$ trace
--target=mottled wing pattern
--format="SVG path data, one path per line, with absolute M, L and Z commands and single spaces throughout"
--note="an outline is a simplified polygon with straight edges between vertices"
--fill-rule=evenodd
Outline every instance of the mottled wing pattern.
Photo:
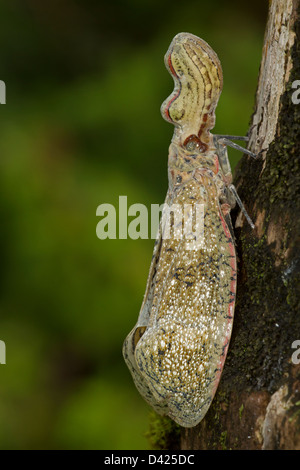
M 126 363 L 132 375 L 135 384 L 138 390 L 143 397 L 158 413 L 162 414 L 166 413 L 166 406 L 158 403 L 154 397 L 144 376 L 140 373 L 139 368 L 136 362 L 135 351 L 138 342 L 148 327 L 153 301 L 154 292 L 156 285 L 156 276 L 160 260 L 162 245 L 162 221 L 160 221 L 158 232 L 154 247 L 145 293 L 137 323 L 125 339 L 123 346 L 123 355 Z M 166 198 L 165 204 L 170 204 L 170 196 L 168 191 Z
M 231 236 L 219 206 L 216 188 L 211 178 L 203 176 L 203 181 L 198 181 L 194 178 L 188 183 L 173 192 L 172 204 L 195 203 L 203 203 L 205 208 L 204 229 L 205 242 L 200 250 L 187 250 L 185 244 L 185 240 L 162 240 L 159 259 L 156 265 L 155 284 L 153 291 L 149 325 L 137 343 L 135 351 L 136 364 L 145 380 L 152 395 L 151 401 L 160 406 L 162 410 L 177 422 L 185 426 L 193 426 L 199 422 L 206 412 L 211 402 L 218 384 L 230 337 L 233 316 L 236 284 L 236 272 L 234 246 Z M 149 395 L 144 397 L 149 401 Z

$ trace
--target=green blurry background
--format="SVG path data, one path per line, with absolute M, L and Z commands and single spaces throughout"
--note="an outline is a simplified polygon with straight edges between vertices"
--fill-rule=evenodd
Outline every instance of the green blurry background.
M 143 297 L 154 240 L 99 240 L 96 236 L 96 207 L 103 202 L 118 205 L 119 195 L 128 195 L 128 203 L 162 204 L 167 188 L 167 152 L 174 128 L 160 117 L 160 104 L 173 90 L 173 80 L 164 68 L 163 57 L 174 35 L 186 30 L 205 39 L 217 52 L 223 65 L 224 89 L 217 111 L 216 132 L 246 135 L 253 107 L 267 11 L 267 2 L 167 0 L 82 1 L 76 0 L 28 1 L 7 0 L 0 3 L 0 79 L 5 81 L 7 89 L 7 104 L 0 107 L 1 258 L 0 339 L 6 342 L 7 364 L 0 366 L 0 449 L 68 448 L 75 449 L 148 449 L 149 444 L 146 437 L 149 409 L 135 389 L 121 354 L 123 340 L 135 323 Z M 233 166 L 241 155 L 230 151 Z

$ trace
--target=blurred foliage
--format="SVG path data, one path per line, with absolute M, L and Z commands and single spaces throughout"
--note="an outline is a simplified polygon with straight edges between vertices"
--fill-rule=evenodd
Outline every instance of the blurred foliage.
M 167 152 L 173 130 L 171 125 L 163 121 L 159 111 L 161 103 L 172 91 L 173 81 L 164 68 L 163 57 L 173 36 L 180 31 L 189 31 L 205 39 L 217 52 L 223 65 L 224 89 L 217 111 L 216 132 L 245 135 L 253 108 L 268 2 L 204 1 L 154 0 L 96 1 L 54 0 L 50 2 L 12 0 L 0 3 L 1 80 L 5 81 L 7 89 L 7 104 L 1 106 L 0 121 L 1 255 L 0 339 L 6 342 L 8 364 L 0 366 L 0 448 L 5 449 L 74 448 L 87 449 L 146 449 L 150 445 L 146 438 L 149 409 L 135 389 L 121 354 L 122 342 L 136 320 L 144 292 L 154 240 L 99 240 L 96 236 L 96 207 L 104 202 L 118 206 L 118 195 L 128 195 L 128 205 L 138 202 L 148 205 L 163 202 L 167 187 Z M 233 150 L 230 154 L 234 166 L 239 156 Z

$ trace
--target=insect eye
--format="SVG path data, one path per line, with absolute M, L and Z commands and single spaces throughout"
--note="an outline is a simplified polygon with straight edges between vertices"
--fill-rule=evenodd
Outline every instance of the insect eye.
M 206 146 L 196 135 L 190 135 L 190 136 L 186 138 L 183 145 L 187 151 L 192 152 L 196 150 L 201 153 L 205 151 L 207 147 Z
M 185 147 L 188 151 L 192 151 L 196 149 L 197 147 L 196 142 L 192 141 L 189 141 L 185 146 Z

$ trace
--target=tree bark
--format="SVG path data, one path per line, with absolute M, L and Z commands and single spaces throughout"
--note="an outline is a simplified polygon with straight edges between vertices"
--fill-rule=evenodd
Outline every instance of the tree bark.
M 233 332 L 228 354 L 218 391 L 209 411 L 203 421 L 197 427 L 181 430 L 181 449 L 300 449 L 300 363 L 300 341 L 298 345 L 299 355 L 295 349 L 295 341 L 300 339 L 300 255 L 299 250 L 300 228 L 300 106 L 292 98 L 294 91 L 293 82 L 300 79 L 300 0 L 273 0 L 270 4 L 256 98 L 256 105 L 249 132 L 249 149 L 260 155 L 256 160 L 244 155 L 236 172 L 235 181 L 239 194 L 255 224 L 255 230 L 251 229 L 243 215 L 237 210 L 233 213 L 238 259 L 238 291 Z

